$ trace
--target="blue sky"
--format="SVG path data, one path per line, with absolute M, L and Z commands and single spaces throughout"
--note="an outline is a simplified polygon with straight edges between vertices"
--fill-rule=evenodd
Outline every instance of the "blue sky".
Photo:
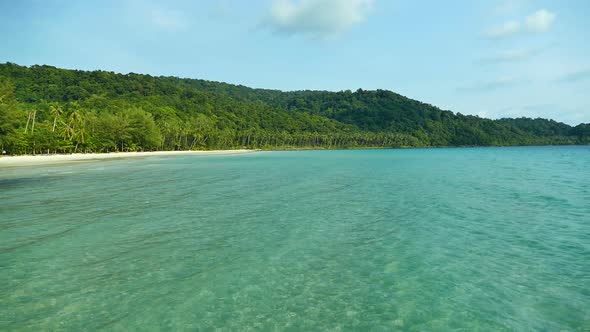
M 92 1 L 56 0 L 0 1 L 0 62 L 12 62 L 24 65 L 47 64 L 59 67 L 89 70 L 96 69 L 198 78 L 282 90 L 318 89 L 325 90 L 387 89 L 452 111 L 494 118 L 510 116 L 548 117 L 571 124 L 590 121 L 590 0 L 549 1 L 535 0 L 412 1 L 408 0 L 230 0 L 207 1 L 171 0 L 167 1 L 113 0 Z

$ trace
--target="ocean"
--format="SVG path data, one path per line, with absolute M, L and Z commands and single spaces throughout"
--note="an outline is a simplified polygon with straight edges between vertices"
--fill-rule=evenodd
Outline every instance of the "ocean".
M 0 331 L 80 330 L 281 330 L 304 331 L 336 330 L 377 331 L 590 331 L 590 147 L 586 146 L 260 152 L 244 155 L 159 157 L 101 161 L 39 167 L 0 168 Z

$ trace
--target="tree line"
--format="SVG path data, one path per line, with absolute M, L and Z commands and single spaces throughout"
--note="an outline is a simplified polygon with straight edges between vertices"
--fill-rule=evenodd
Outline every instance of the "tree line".
M 0 148 L 10 154 L 138 151 L 253 148 L 258 149 L 325 148 L 469 146 L 526 145 L 537 144 L 590 144 L 590 124 L 581 124 L 575 127 L 551 120 L 527 118 L 492 120 L 445 111 L 385 90 L 350 92 L 305 91 L 287 92 L 259 89 L 207 81 L 133 74 L 125 75 L 102 71 L 74 71 L 45 66 L 26 67 L 9 63 L 0 65 Z

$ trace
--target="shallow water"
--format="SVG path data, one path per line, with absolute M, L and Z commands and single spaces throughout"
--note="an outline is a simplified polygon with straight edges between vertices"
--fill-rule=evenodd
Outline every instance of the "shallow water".
M 348 330 L 581 331 L 590 330 L 590 147 L 525 147 L 517 148 L 339 151 L 268 152 L 234 156 L 196 156 L 118 160 L 47 167 L 0 169 L 0 330 L 207 330 L 218 328 L 229 330 L 314 330 L 341 329 Z

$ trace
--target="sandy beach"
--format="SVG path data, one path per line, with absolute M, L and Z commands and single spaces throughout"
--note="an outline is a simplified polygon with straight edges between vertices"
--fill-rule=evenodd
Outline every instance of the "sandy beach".
M 123 158 L 150 157 L 155 156 L 175 156 L 198 155 L 228 155 L 241 154 L 254 152 L 257 150 L 247 150 L 222 150 L 200 151 L 166 151 L 144 152 L 129 152 L 107 153 L 93 153 L 85 154 L 81 153 L 75 154 L 36 155 L 10 156 L 0 157 L 0 167 L 16 167 L 27 166 L 48 165 L 69 163 L 76 162 L 86 162 L 95 160 L 99 160 Z

